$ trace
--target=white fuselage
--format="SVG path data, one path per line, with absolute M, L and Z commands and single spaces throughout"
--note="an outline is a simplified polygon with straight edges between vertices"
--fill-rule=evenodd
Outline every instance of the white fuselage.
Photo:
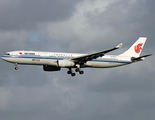
M 128 50 L 123 53 L 119 55 L 104 55 L 110 52 L 120 48 L 122 45 L 122 43 L 113 48 L 98 52 L 90 54 L 67 53 L 53 52 L 49 52 L 29 51 L 15 51 L 7 52 L 5 55 L 1 56 L 2 59 L 8 62 L 14 63 L 15 65 L 15 70 L 19 69 L 18 68 L 17 66 L 18 64 L 33 65 L 42 65 L 44 71 L 60 71 L 62 67 L 63 68 L 67 68 L 70 69 L 66 72 L 69 74 L 71 74 L 71 76 L 75 76 L 76 75 L 73 71 L 72 68 L 75 68 L 75 72 L 79 72 L 79 74 L 83 74 L 84 72 L 81 68 L 89 67 L 94 68 L 107 68 L 120 66 L 129 64 L 135 62 L 141 61 L 145 59 L 145 57 L 151 56 L 153 54 L 143 55 L 145 56 L 140 56 L 142 50 L 144 45 L 147 38 L 145 37 L 140 37 Z
M 60 60 L 70 59 L 76 57 L 86 55 L 84 54 L 66 53 L 51 52 L 47 52 L 29 51 L 14 51 L 10 52 L 7 52 L 7 54 L 0 57 L 4 60 L 13 63 L 21 64 L 34 65 L 46 65 L 57 66 L 57 61 Z M 88 61 L 82 66 L 80 67 L 85 67 L 102 68 L 115 67 L 124 65 L 132 63 L 131 58 L 131 57 L 118 56 L 112 55 L 105 55 L 105 56 L 94 59 L 90 61 Z

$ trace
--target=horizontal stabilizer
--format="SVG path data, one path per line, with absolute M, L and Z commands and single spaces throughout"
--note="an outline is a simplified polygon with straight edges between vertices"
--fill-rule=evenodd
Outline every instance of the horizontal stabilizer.
M 154 54 L 149 54 L 147 55 L 141 56 L 136 58 L 134 57 L 131 58 L 131 61 L 135 62 L 144 60 L 146 56 L 147 57 L 148 57 Z

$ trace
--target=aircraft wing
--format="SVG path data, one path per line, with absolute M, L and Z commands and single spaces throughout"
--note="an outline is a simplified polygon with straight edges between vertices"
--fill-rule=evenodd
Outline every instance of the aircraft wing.
M 99 57 L 105 56 L 103 55 L 109 52 L 113 51 L 120 48 L 123 44 L 121 42 L 119 45 L 111 49 L 110 49 L 103 51 L 95 53 L 82 56 L 72 58 L 71 60 L 78 63 L 84 63 L 88 61 L 91 61 L 93 59 L 97 59 Z

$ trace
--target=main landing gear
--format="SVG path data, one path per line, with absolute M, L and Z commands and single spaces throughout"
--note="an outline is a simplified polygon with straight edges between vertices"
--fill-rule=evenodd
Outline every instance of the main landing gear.
M 68 74 L 72 74 L 70 75 L 74 77 L 76 74 L 72 72 L 72 69 L 70 67 L 68 72 L 67 70 L 67 72 Z M 83 74 L 84 72 L 85 71 L 81 71 L 80 68 L 76 68 L 75 71 L 78 72 L 80 73 L 78 74 Z
M 76 68 L 75 71 L 78 72 L 80 73 L 78 74 L 83 74 L 85 72 L 79 69 L 81 68 Z
M 70 75 L 74 77 L 76 74 L 72 72 L 72 69 L 70 67 L 68 72 L 67 70 L 68 75 L 69 74 L 72 74 Z
M 18 70 L 17 63 L 15 63 L 15 70 Z

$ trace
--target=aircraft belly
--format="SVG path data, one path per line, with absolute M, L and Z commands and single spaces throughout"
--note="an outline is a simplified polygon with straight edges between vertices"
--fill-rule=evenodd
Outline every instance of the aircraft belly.
M 90 61 L 86 63 L 87 66 L 95 68 L 107 68 L 120 66 L 125 65 L 125 63 L 121 63 L 109 62 L 98 62 Z

